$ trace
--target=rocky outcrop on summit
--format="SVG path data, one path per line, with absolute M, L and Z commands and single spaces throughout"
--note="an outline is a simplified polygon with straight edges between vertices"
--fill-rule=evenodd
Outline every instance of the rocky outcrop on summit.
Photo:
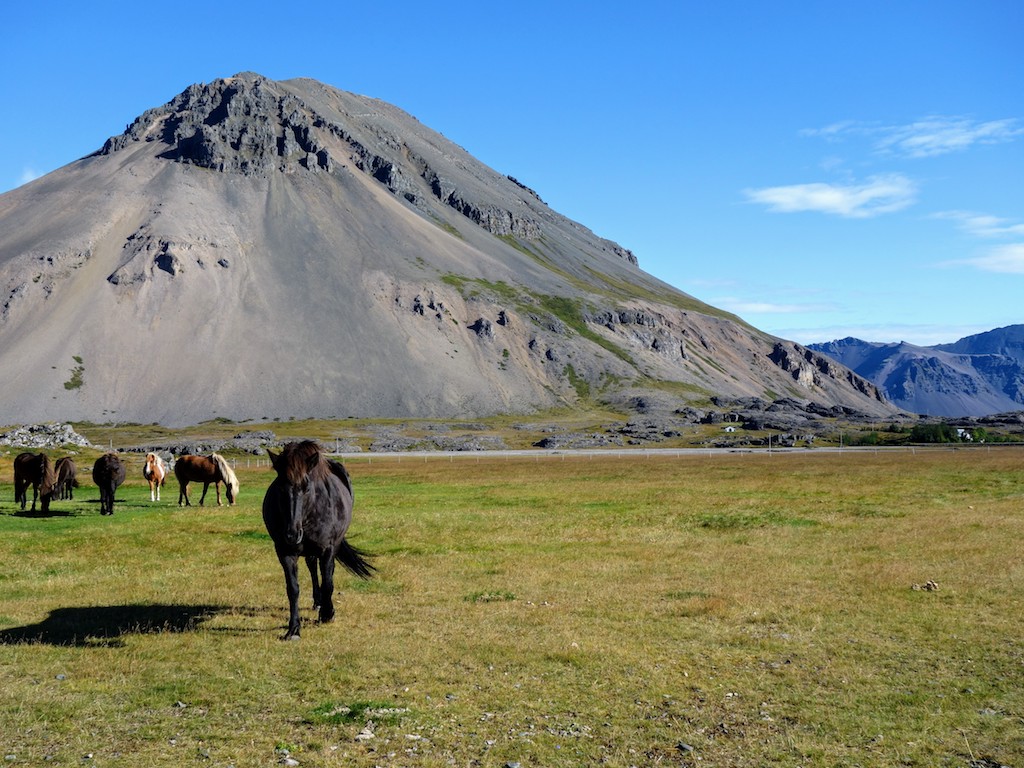
M 395 106 L 306 79 L 272 81 L 253 73 L 192 85 L 163 105 L 146 111 L 95 153 L 0 197 L 0 425 L 55 419 L 154 422 L 175 426 L 208 420 L 331 417 L 467 418 L 502 413 L 526 414 L 596 401 L 628 407 L 646 392 L 673 392 L 669 410 L 718 397 L 814 402 L 884 415 L 894 411 L 867 382 L 789 342 L 777 339 L 646 274 L 632 252 L 550 209 L 536 192 L 514 177 L 497 172 Z
M 977 417 L 1018 410 L 1024 405 L 1024 325 L 1014 325 L 961 339 L 955 343 L 924 347 L 904 343 L 873 343 L 850 338 L 810 346 L 874 382 L 891 402 L 910 412 L 942 417 Z
M 169 147 L 160 157 L 217 171 L 262 176 L 275 172 L 330 172 L 335 169 L 330 147 L 338 139 L 354 167 L 382 183 L 393 193 L 424 209 L 424 197 L 432 197 L 493 234 L 533 240 L 540 237 L 543 229 L 520 197 L 511 205 L 474 197 L 472 186 L 454 175 L 444 175 L 423 147 L 413 145 L 378 121 L 369 132 L 351 121 L 349 112 L 332 113 L 287 91 L 283 93 L 257 74 L 243 73 L 227 80 L 192 85 L 163 107 L 146 111 L 119 136 L 109 139 L 99 153 L 112 154 L 138 141 L 156 141 Z M 540 202 L 535 193 L 513 179 L 495 174 L 482 180 L 489 185 L 501 182 L 530 194 Z M 369 107 L 381 112 L 395 109 L 364 98 L 358 108 Z M 635 263 L 635 256 L 609 242 L 609 250 Z
M 160 155 L 167 159 L 224 172 L 259 175 L 296 166 L 309 170 L 330 170 L 330 153 L 318 144 L 314 124 L 316 119 L 299 99 L 289 94 L 282 95 L 266 87 L 262 78 L 243 75 L 228 81 L 219 81 L 212 85 L 193 84 L 164 107 L 146 111 L 119 136 L 109 138 L 99 153 L 107 155 L 122 150 L 135 141 L 155 141 L 170 147 Z

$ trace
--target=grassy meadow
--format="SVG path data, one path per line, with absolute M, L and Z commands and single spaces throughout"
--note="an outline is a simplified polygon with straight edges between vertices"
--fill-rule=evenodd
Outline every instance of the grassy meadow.
M 270 470 L 238 462 L 241 496 L 237 507 L 205 507 L 179 508 L 173 479 L 152 504 L 135 455 L 112 517 L 100 518 L 96 488 L 85 478 L 73 502 L 54 501 L 50 517 L 20 515 L 13 503 L 11 454 L 0 457 L 0 752 L 4 765 L 187 766 L 656 766 L 1024 766 L 1024 556 L 1024 449 L 959 450 L 520 457 L 359 458 L 347 461 L 357 494 L 352 543 L 375 554 L 378 578 L 364 583 L 339 570 L 338 618 L 320 626 L 309 609 L 309 576 L 303 572 L 303 640 L 282 643 L 287 617 L 283 578 L 259 513 Z

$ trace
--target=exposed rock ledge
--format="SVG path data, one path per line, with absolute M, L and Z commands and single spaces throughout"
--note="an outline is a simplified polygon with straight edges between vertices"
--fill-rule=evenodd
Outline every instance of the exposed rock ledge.
M 22 426 L 0 434 L 0 445 L 28 448 L 58 448 L 68 445 L 73 445 L 81 447 L 94 447 L 90 441 L 78 433 L 68 424 L 51 423 L 47 424 Z

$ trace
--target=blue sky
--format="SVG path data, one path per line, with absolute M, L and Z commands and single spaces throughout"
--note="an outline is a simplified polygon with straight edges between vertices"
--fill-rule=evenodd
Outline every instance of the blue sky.
M 186 0 L 173 4 L 21 2 L 6 10 L 0 37 L 0 193 L 89 154 L 146 109 L 163 104 L 189 85 L 250 70 L 274 79 L 308 77 L 397 104 L 489 165 L 535 189 L 551 207 L 632 250 L 646 271 L 773 334 L 806 343 L 853 335 L 868 340 L 936 344 L 1024 320 L 1024 14 L 1019 0 L 806 2 L 534 2 L 502 4 L 448 2 L 207 4 Z

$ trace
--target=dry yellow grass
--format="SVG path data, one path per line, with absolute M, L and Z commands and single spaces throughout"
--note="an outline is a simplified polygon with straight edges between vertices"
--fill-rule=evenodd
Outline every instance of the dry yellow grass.
M 376 553 L 380 577 L 366 585 L 345 576 L 335 624 L 308 624 L 300 644 L 279 642 L 287 613 L 282 578 L 258 513 L 269 474 L 242 469 L 239 507 L 179 509 L 169 501 L 152 506 L 140 478 L 131 477 L 112 519 L 97 516 L 94 489 L 82 488 L 67 517 L 29 518 L 14 515 L 9 484 L 0 488 L 0 749 L 12 762 L 110 765 L 272 765 L 287 754 L 304 766 L 585 765 L 982 766 L 1024 764 L 1024 648 L 1019 629 L 1024 567 L 1024 453 L 1019 449 L 724 455 L 457 459 L 349 461 L 356 488 L 355 544 Z M 9 463 L 0 463 L 0 479 L 9 480 Z

